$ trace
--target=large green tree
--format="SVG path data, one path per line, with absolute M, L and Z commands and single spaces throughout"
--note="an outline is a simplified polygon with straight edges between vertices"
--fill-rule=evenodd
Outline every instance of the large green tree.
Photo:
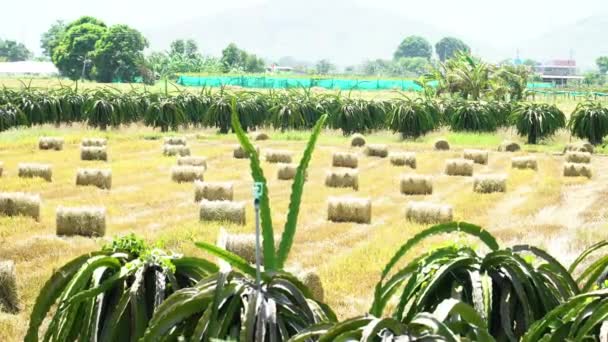
M 265 64 L 262 59 L 253 54 L 250 54 L 245 51 L 238 48 L 235 43 L 230 43 L 222 52 L 221 64 L 222 62 L 225 72 L 235 71 L 256 72 L 260 72 L 264 71 Z
M 105 24 L 94 18 L 88 17 L 83 17 L 69 24 L 66 28 L 66 32 L 62 35 L 61 39 L 54 49 L 53 47 L 52 60 L 62 74 L 71 79 L 75 80 L 84 75 L 84 77 L 90 78 L 91 65 L 91 59 L 97 43 L 107 31 Z
M 435 50 L 439 58 L 442 62 L 453 57 L 456 53 L 460 51 L 465 52 L 470 52 L 470 47 L 461 40 L 457 38 L 451 37 L 445 37 L 435 44 Z
M 91 56 L 94 64 L 94 75 L 96 80 L 102 82 L 110 82 L 116 79 L 123 81 L 133 81 L 134 78 L 139 75 L 139 66 L 143 64 L 144 57 L 143 50 L 148 46 L 148 42 L 140 32 L 126 25 L 116 25 L 109 28 L 95 45 L 95 49 Z
M 604 74 L 608 73 L 608 56 L 601 56 L 603 57 L 599 57 L 596 61 L 596 63 L 601 73 Z
M 316 65 L 316 72 L 321 75 L 324 75 L 335 69 L 334 65 L 328 60 L 327 59 L 323 59 L 319 61 L 318 61 Z
M 428 59 L 430 59 L 432 55 L 432 47 L 428 41 L 424 38 L 419 36 L 409 36 L 404 39 L 398 47 L 394 54 L 394 59 L 397 59 L 405 57 L 422 57 Z
M 48 31 L 42 34 L 41 39 L 41 45 L 40 45 L 44 55 L 51 58 L 53 50 L 60 42 L 63 35 L 65 33 L 66 27 L 65 23 L 61 19 L 52 24 Z
M 11 40 L 0 40 L 0 60 L 5 60 L 11 62 L 19 61 L 23 61 L 29 59 L 32 55 L 31 53 L 24 44 Z

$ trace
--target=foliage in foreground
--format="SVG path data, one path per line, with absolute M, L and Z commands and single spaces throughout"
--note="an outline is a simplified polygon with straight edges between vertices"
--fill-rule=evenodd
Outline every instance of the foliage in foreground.
M 527 136 L 527 140 L 528 144 L 537 144 L 539 140 L 551 136 L 558 130 L 566 126 L 566 118 L 563 112 L 554 105 L 541 103 L 531 103 L 523 102 L 518 104 L 510 118 L 515 125 L 520 136 Z
M 605 136 L 608 135 L 608 109 L 599 102 L 590 101 L 586 101 L 578 104 L 571 116 L 568 126 L 573 135 L 582 139 L 587 139 L 591 144 L 596 145 L 601 144 Z
M 116 240 L 100 251 L 78 257 L 56 271 L 41 290 L 32 311 L 25 341 L 38 341 L 39 330 L 46 317 L 51 319 L 44 335 L 44 341 L 92 340 L 107 341 L 134 341 L 142 337 L 154 312 L 164 300 L 179 289 L 193 285 L 205 277 L 218 271 L 217 267 L 208 261 L 201 259 L 168 254 L 158 249 L 151 249 L 142 241 L 130 235 Z

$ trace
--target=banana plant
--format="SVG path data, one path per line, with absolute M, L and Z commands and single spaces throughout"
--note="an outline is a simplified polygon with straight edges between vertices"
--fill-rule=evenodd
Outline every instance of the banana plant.
M 135 341 L 142 337 L 153 314 L 167 297 L 183 288 L 192 286 L 202 279 L 218 271 L 217 266 L 203 259 L 168 254 L 161 250 L 148 247 L 141 239 L 131 235 L 116 239 L 100 251 L 80 256 L 76 258 L 57 270 L 42 288 L 33 308 L 25 341 L 30 342 L 38 342 L 41 328 L 48 315 L 50 321 L 43 335 L 44 341 Z
M 332 310 L 324 304 L 313 299 L 309 290 L 292 275 L 283 270 L 291 248 L 296 230 L 306 171 L 318 137 L 326 119 L 325 115 L 321 117 L 315 126 L 297 170 L 293 184 L 287 219 L 279 248 L 275 251 L 274 234 L 267 185 L 257 152 L 240 124 L 236 101 L 233 97 L 231 118 L 232 126 L 240 143 L 250 157 L 250 164 L 253 181 L 263 183 L 263 191 L 260 200 L 260 209 L 264 270 L 261 276 L 260 287 L 256 286 L 256 269 L 242 258 L 212 244 L 201 242 L 195 244 L 201 249 L 226 261 L 233 269 L 222 269 L 219 273 L 205 279 L 195 286 L 178 291 L 160 306 L 152 319 L 142 341 L 154 341 L 180 339 L 191 341 L 207 341 L 217 339 L 247 341 L 285 341 L 313 325 L 327 323 L 334 323 L 337 319 Z
M 397 252 L 383 270 L 380 281 L 376 287 L 374 300 L 369 313 L 379 317 L 386 314 L 403 323 L 409 323 L 421 312 L 432 312 L 445 299 L 454 298 L 472 306 L 487 323 L 489 331 L 497 340 L 518 341 L 532 324 L 571 297 L 580 294 L 579 287 L 568 271 L 555 259 L 545 252 L 535 247 L 524 245 L 501 249 L 493 236 L 488 232 L 477 226 L 462 222 L 453 222 L 432 227 L 420 232 L 405 243 Z M 404 266 L 394 269 L 407 254 L 428 237 L 453 232 L 461 232 L 478 239 L 481 245 L 488 250 L 487 254 L 480 254 L 469 247 L 451 246 L 438 248 L 414 258 Z M 397 301 L 395 308 L 387 312 L 387 304 L 393 300 Z

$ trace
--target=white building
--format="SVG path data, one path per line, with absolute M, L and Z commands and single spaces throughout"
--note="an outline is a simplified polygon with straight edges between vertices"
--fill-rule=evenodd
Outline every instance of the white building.
M 51 77 L 55 76 L 59 76 L 59 71 L 52 62 L 23 61 L 18 62 L 0 62 L 0 77 L 13 76 L 47 76 Z

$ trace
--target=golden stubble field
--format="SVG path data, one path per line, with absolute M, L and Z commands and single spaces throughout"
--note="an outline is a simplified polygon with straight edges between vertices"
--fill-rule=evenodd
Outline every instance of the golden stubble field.
M 425 226 L 405 221 L 405 206 L 409 200 L 425 200 L 453 205 L 455 218 L 484 226 L 504 244 L 527 243 L 540 245 L 567 264 L 584 247 L 608 236 L 606 230 L 608 219 L 608 157 L 594 156 L 592 162 L 595 174 L 593 179 L 565 178 L 561 175 L 564 158 L 551 152 L 535 153 L 539 161 L 539 172 L 511 170 L 511 156 L 529 154 L 525 151 L 512 154 L 495 152 L 496 144 L 484 146 L 491 151 L 489 165 L 475 165 L 475 173 L 503 173 L 508 175 L 508 188 L 505 194 L 477 194 L 472 191 L 473 178 L 443 176 L 444 160 L 460 156 L 476 137 L 459 137 L 449 152 L 433 152 L 429 139 L 413 142 L 401 142 L 389 133 L 378 133 L 368 139 L 373 142 L 389 143 L 390 151 L 416 151 L 418 170 L 392 166 L 388 159 L 364 157 L 362 150 L 351 148 L 347 139 L 329 130 L 320 139 L 312 160 L 305 189 L 296 238 L 288 264 L 316 269 L 323 281 L 326 302 L 343 318 L 364 313 L 368 308 L 381 269 L 402 243 Z M 18 133 L 0 134 L 0 161 L 4 163 L 4 172 L 0 180 L 0 192 L 22 191 L 40 194 L 43 201 L 41 222 L 25 218 L 0 217 L 0 258 L 16 261 L 19 292 L 23 308 L 20 315 L 0 314 L 0 341 L 21 341 L 27 326 L 27 319 L 39 290 L 53 270 L 76 256 L 95 250 L 115 236 L 133 232 L 174 252 L 206 256 L 194 247 L 193 241 L 215 242 L 221 227 L 230 232 L 253 232 L 253 205 L 247 206 L 247 226 L 199 222 L 192 184 L 171 182 L 170 170 L 177 158 L 162 156 L 162 136 L 144 128 L 134 127 L 106 133 L 77 127 L 67 128 L 26 129 Z M 247 160 L 232 159 L 232 150 L 237 139 L 232 135 L 219 136 L 209 131 L 189 131 L 186 135 L 193 155 L 207 157 L 209 166 L 204 179 L 212 181 L 235 181 L 235 200 L 250 201 L 252 184 Z M 108 214 L 106 238 L 55 237 L 55 210 L 59 205 L 72 206 L 93 205 L 106 207 Z M 372 198 L 373 207 L 372 223 L 368 225 L 327 223 L 327 198 L 332 195 L 349 195 Z M 326 188 L 324 184 L 325 172 L 330 168 L 333 151 L 355 151 L 359 154 L 360 190 Z M 277 180 L 277 165 L 264 162 L 263 167 L 268 180 L 275 229 L 280 233 L 284 222 L 290 194 L 290 182 Z M 114 185 L 110 191 L 75 186 L 75 174 L 78 167 L 112 168 Z M 404 196 L 399 193 L 399 176 L 407 171 L 435 176 L 434 193 L 428 196 Z M 293 151 L 298 161 L 305 146 L 307 133 L 270 133 L 271 140 L 258 143 L 261 149 L 273 148 Z M 79 144 L 83 137 L 109 137 L 109 162 L 80 161 Z M 17 177 L 17 165 L 21 162 L 51 163 L 53 167 L 53 183 L 39 179 L 22 179 Z M 39 151 L 36 138 L 43 134 L 63 136 L 67 142 L 63 151 Z M 423 248 L 428 249 L 444 243 L 465 242 L 452 236 L 428 240 Z M 474 147 L 478 147 L 486 141 L 480 136 Z

